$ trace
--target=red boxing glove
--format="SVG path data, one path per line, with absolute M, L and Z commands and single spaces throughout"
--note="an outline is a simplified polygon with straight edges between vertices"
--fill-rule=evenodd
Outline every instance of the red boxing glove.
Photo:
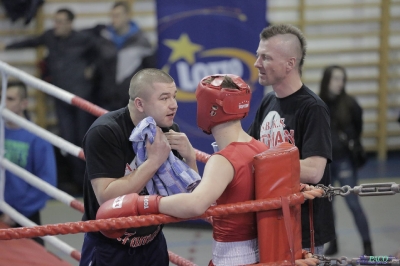
M 107 201 L 101 205 L 97 212 L 96 219 L 103 219 L 125 217 L 148 214 L 158 214 L 159 212 L 158 206 L 161 196 L 157 195 L 150 195 L 140 196 L 136 193 L 131 193 L 133 194 L 124 195 Z M 118 229 L 114 230 L 104 230 L 100 232 L 107 237 L 112 238 L 118 238 L 124 235 L 126 229 Z
M 139 196 L 137 200 L 137 211 L 139 215 L 155 214 L 159 214 L 159 203 L 162 197 L 163 196 L 155 195 L 146 195 L 144 196 Z

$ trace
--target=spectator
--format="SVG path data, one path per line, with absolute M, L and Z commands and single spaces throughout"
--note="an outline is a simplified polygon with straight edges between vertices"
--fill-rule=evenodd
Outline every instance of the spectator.
M 55 12 L 54 19 L 54 28 L 48 30 L 39 36 L 4 46 L 4 44 L 0 45 L 4 49 L 10 50 L 43 46 L 47 48 L 48 52 L 46 60 L 46 67 L 49 77 L 49 82 L 63 89 L 87 100 L 90 100 L 92 85 L 88 73 L 96 52 L 96 45 L 90 34 L 73 30 L 74 13 L 68 9 L 63 8 Z M 94 120 L 93 116 L 86 112 L 70 105 L 56 98 L 55 103 L 55 108 L 57 116 L 59 134 L 61 137 L 74 144 L 80 146 L 84 135 L 90 125 Z M 85 163 L 81 160 L 71 155 L 67 155 L 67 159 L 68 169 L 72 169 L 72 180 L 67 181 L 77 184 L 77 192 L 82 193 L 83 178 Z
M 13 163 L 19 166 L 52 185 L 56 187 L 57 179 L 57 172 L 53 147 L 51 144 L 15 124 L 11 121 L 5 120 L 5 152 L 4 157 Z M 50 196 L 29 184 L 18 176 L 6 170 L 6 178 L 4 192 L 4 198 L 5 202 L 32 221 L 39 225 L 41 224 L 40 211 L 45 205 Z M 6 94 L 6 108 L 18 115 L 26 118 L 27 107 L 28 103 L 27 94 L 27 89 L 24 83 L 18 82 L 9 82 Z M 14 227 L 21 227 L 15 222 L 8 215 L 4 213 L 0 215 L 0 221 Z M 45 244 L 41 238 L 32 238 L 43 246 Z
M 344 68 L 336 65 L 325 67 L 320 86 L 320 97 L 327 105 L 330 111 L 331 118 L 332 154 L 333 160 L 331 166 L 332 185 L 338 181 L 341 187 L 346 185 L 353 187 L 358 184 L 357 169 L 355 162 L 351 159 L 351 153 L 349 149 L 349 143 L 361 137 L 363 123 L 362 118 L 362 109 L 354 98 L 346 93 L 346 86 L 347 76 Z M 364 251 L 363 255 L 372 256 L 372 247 L 368 223 L 364 212 L 361 206 L 357 195 L 351 193 L 345 197 L 346 202 L 351 211 L 357 227 L 362 239 Z M 325 254 L 330 255 L 335 255 L 338 251 L 337 239 L 330 242 Z
M 178 125 L 173 122 L 178 107 L 176 97 L 177 89 L 173 79 L 165 72 L 155 69 L 145 69 L 140 71 L 132 78 L 129 90 L 129 102 L 127 106 L 118 110 L 110 112 L 98 118 L 89 129 L 84 139 L 83 146 L 86 159 L 86 166 L 84 192 L 84 198 L 85 212 L 82 220 L 94 220 L 99 206 L 109 199 L 131 193 L 149 194 L 145 185 L 154 175 L 159 168 L 167 159 L 172 149 L 176 156 L 184 158 L 186 163 L 193 169 L 197 171 L 196 158 L 195 152 L 184 133 L 180 133 Z M 125 237 L 114 239 L 110 239 L 97 232 L 86 233 L 82 249 L 81 266 L 95 265 L 99 266 L 106 265 L 126 266 L 131 265 L 168 265 L 169 261 L 166 243 L 162 230 L 162 225 L 137 228 L 131 228 Z M 158 127 L 153 144 L 146 140 L 147 159 L 135 169 L 135 160 L 136 156 L 129 138 L 133 130 L 147 116 L 152 116 L 158 126 L 168 133 L 168 139 Z
M 144 33 L 139 28 L 130 18 L 130 8 L 127 2 L 119 1 L 114 3 L 110 13 L 111 19 L 111 25 L 98 25 L 90 31 L 95 34 L 100 51 L 96 65 L 96 69 L 94 75 L 96 91 L 94 95 L 95 103 L 103 108 L 110 110 L 115 110 L 124 107 L 128 103 L 126 97 L 127 93 L 125 89 L 129 87 L 131 77 L 138 71 L 144 68 L 156 68 L 155 53 Z
M 314 93 L 302 83 L 301 78 L 302 69 L 306 53 L 306 41 L 300 30 L 290 25 L 281 24 L 269 26 L 261 31 L 255 66 L 259 71 L 259 84 L 266 86 L 272 85 L 273 91 L 264 96 L 255 118 L 249 130 L 250 135 L 263 142 L 269 147 L 273 147 L 284 141 L 292 143 L 299 149 L 300 158 L 300 182 L 310 184 L 322 184 L 328 186 L 330 182 L 329 162 L 331 161 L 331 150 L 330 123 L 329 111 L 325 103 Z M 302 204 L 302 245 L 304 249 L 315 247 L 315 254 L 323 255 L 323 245 L 335 238 L 332 204 L 327 198 L 318 198 L 312 202 L 313 227 L 315 239 L 315 243 L 312 242 L 309 215 L 310 217 L 310 204 Z

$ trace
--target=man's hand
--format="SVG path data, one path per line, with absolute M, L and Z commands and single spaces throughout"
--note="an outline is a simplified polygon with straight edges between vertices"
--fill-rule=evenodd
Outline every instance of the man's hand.
M 307 185 L 303 185 L 302 183 L 301 187 L 301 191 L 306 199 L 313 199 L 317 197 L 321 197 L 324 195 L 324 191 L 322 189 L 316 188 L 313 186 Z
M 169 132 L 164 133 L 171 147 L 171 149 L 177 150 L 181 156 L 185 159 L 186 162 L 189 166 L 192 162 L 196 162 L 196 155 L 195 151 L 187 137 L 185 133 L 180 132 L 176 132 L 173 130 L 169 130 Z
M 312 265 L 310 266 L 317 265 L 318 265 L 319 261 L 318 259 L 314 258 L 308 258 L 306 259 L 301 259 L 295 260 L 295 265 L 298 266 L 307 266 Z
M 295 265 L 298 266 L 318 265 L 319 261 L 318 259 L 312 257 L 313 255 L 312 253 L 305 251 L 307 250 L 302 250 L 302 259 L 295 260 Z
M 168 158 L 170 151 L 171 151 L 171 147 L 166 137 L 162 131 L 159 127 L 157 127 L 154 141 L 151 145 L 149 140 L 146 140 L 146 147 L 148 158 L 148 160 L 153 162 L 158 167 L 160 167 Z

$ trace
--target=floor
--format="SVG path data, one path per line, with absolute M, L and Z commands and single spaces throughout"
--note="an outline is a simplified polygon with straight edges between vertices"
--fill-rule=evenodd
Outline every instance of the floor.
M 400 250 L 400 213 L 398 207 L 400 203 L 400 194 L 399 193 L 389 196 L 378 196 L 360 197 L 361 203 L 365 211 L 369 221 L 373 244 L 374 255 L 379 256 L 393 255 L 396 251 Z M 198 223 L 186 223 L 182 225 L 166 225 L 163 231 L 166 237 L 169 250 L 193 262 L 198 265 L 207 265 L 211 257 L 212 232 L 210 228 Z M 362 255 L 361 239 L 356 229 L 351 215 L 344 201 L 344 197 L 337 196 L 334 205 L 335 211 L 337 215 L 336 228 L 338 236 L 339 248 L 339 252 L 336 256 L 345 256 L 349 258 L 355 258 Z M 395 153 L 390 155 L 387 161 L 383 163 L 379 162 L 372 155 L 364 168 L 360 172 L 360 184 L 391 182 L 400 183 L 400 153 Z M 80 213 L 56 201 L 49 201 L 43 213 L 43 223 L 62 223 L 72 221 L 79 221 L 81 217 Z M 80 251 L 83 239 L 83 234 L 75 234 L 73 235 L 62 235 L 57 237 L 60 239 Z M 79 265 L 73 259 L 57 250 L 49 244 L 47 244 L 48 249 L 56 255 L 74 265 Z

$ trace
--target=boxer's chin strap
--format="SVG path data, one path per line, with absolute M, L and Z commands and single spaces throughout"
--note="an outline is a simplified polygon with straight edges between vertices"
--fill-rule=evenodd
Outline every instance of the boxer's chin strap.
M 292 265 L 295 265 L 295 254 L 294 245 L 293 228 L 292 228 L 290 212 L 289 205 L 289 201 L 288 197 L 281 197 L 282 205 L 282 209 L 287 236 L 290 250 L 291 256 L 291 261 Z
M 310 250 L 313 255 L 314 255 L 314 251 L 315 243 L 314 234 L 313 217 L 313 201 L 311 200 L 309 200 L 309 214 L 310 232 Z

